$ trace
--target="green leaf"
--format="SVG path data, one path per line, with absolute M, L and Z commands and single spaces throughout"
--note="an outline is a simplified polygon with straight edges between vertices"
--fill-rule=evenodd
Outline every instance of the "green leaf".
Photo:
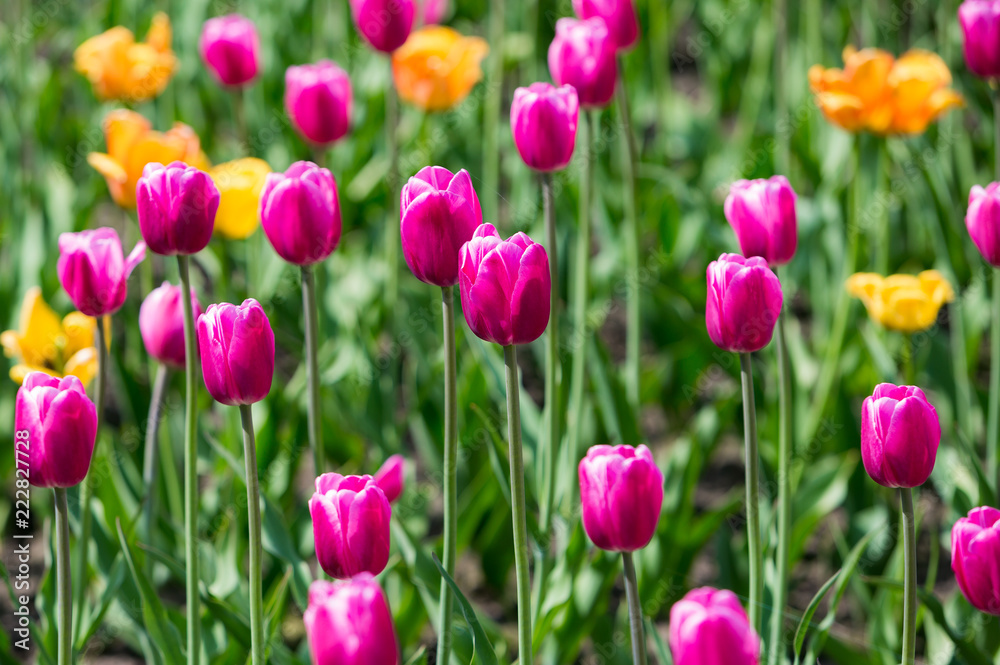
M 470 665 L 478 659 L 483 665 L 499 665 L 495 652 L 473 608 L 458 586 L 445 570 L 435 554 L 431 557 L 440 574 L 455 595 L 467 623 L 472 631 L 474 652 Z

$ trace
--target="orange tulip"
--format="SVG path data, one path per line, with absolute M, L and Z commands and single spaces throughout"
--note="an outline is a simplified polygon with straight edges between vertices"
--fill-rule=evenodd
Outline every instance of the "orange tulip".
M 133 33 L 125 27 L 117 26 L 87 40 L 77 48 L 74 54 L 75 68 L 89 79 L 97 96 L 104 100 L 112 99 L 135 103 L 154 98 L 163 91 L 177 67 L 177 59 L 170 48 L 171 30 L 169 18 L 164 13 L 158 13 L 154 17 L 145 42 L 136 42 Z
M 898 59 L 880 49 L 869 48 L 859 51 L 850 45 L 843 51 L 844 69 L 827 69 L 815 64 L 809 71 L 810 86 L 822 111 L 830 122 L 850 132 L 868 131 L 878 134 L 919 134 L 951 108 L 964 104 L 962 96 L 948 87 L 953 79 L 944 61 L 934 53 L 918 49 L 910 50 Z
M 392 59 L 393 76 L 400 98 L 426 111 L 441 111 L 450 109 L 465 99 L 482 76 L 480 64 L 489 52 L 489 47 L 483 39 L 476 37 L 465 37 L 451 28 L 434 25 L 415 31 L 401 47 L 394 52 Z
M 174 161 L 181 161 L 206 171 L 210 166 L 208 159 L 201 150 L 199 138 L 190 127 L 182 123 L 175 123 L 172 129 L 163 133 L 152 130 L 150 122 L 140 114 L 128 110 L 121 109 L 112 111 L 105 117 L 104 130 L 108 153 L 89 153 L 87 162 L 105 178 L 112 196 L 116 203 L 123 207 L 135 207 L 135 192 L 136 184 L 146 164 L 152 162 L 167 164 Z

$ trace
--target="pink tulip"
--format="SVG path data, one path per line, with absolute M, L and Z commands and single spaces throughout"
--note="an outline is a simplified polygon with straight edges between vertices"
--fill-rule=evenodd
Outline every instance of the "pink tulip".
M 317 557 L 321 567 L 330 576 L 339 579 L 346 579 L 364 572 L 378 575 L 385 567 L 389 559 L 391 507 L 386 495 L 371 476 L 342 476 L 336 473 L 325 473 L 315 480 L 316 490 L 309 502 Z
M 766 261 L 760 257 L 745 258 L 736 254 L 723 254 L 709 265 L 707 271 L 708 293 L 706 307 L 706 323 L 709 335 L 713 342 L 724 350 L 741 353 L 758 351 L 769 343 L 783 304 L 783 296 L 778 278 L 768 267 Z
M 557 88 L 547 83 L 535 83 L 528 87 L 516 88 L 512 102 L 510 121 L 515 144 L 522 159 L 530 168 L 545 172 L 561 170 L 569 164 L 573 155 L 578 124 L 579 102 L 576 90 L 568 84 Z
M 319 146 L 327 146 L 345 136 L 350 127 L 353 106 L 351 81 L 347 73 L 330 60 L 322 60 L 316 63 L 290 67 L 286 70 L 284 104 L 294 127 L 307 141 Z
M 175 368 L 184 368 L 186 358 L 184 334 L 184 320 L 182 294 L 182 288 L 163 281 L 161 286 L 150 292 L 141 305 L 139 313 L 139 328 L 147 353 L 158 361 Z M 193 288 L 190 295 L 195 321 L 201 316 L 202 311 Z
M 481 207 L 469 175 L 464 169 L 455 174 L 442 167 L 429 166 L 422 169 L 403 186 L 400 197 L 401 222 L 400 233 L 404 257 L 413 274 L 423 282 L 443 287 L 458 284 L 459 262 L 459 251 L 471 238 L 482 221 Z
M 736 235 L 743 255 L 748 257 L 755 256 L 762 257 L 772 266 L 786 264 L 794 257 L 797 243 L 796 195 L 786 177 L 778 175 L 769 179 L 741 180 L 734 183 L 725 202 L 725 215 Z
M 389 457 L 375 474 L 374 481 L 384 493 L 390 504 L 394 503 L 403 492 L 405 484 L 405 458 L 401 455 L 397 454 Z
M 663 500 L 663 477 L 647 447 L 597 445 L 590 448 L 586 456 L 578 465 L 583 525 L 588 536 L 596 546 L 604 550 L 619 552 L 631 552 L 645 547 L 656 532 Z
M 423 23 L 425 25 L 432 25 L 441 23 L 444 19 L 449 9 L 449 0 L 419 0 Z
M 573 0 L 574 11 L 579 18 L 584 20 L 596 17 L 604 19 L 618 50 L 627 50 L 634 46 L 639 36 L 639 25 L 634 6 L 632 0 Z
M 614 94 L 617 77 L 617 67 L 615 43 L 603 19 L 595 17 L 585 20 L 562 18 L 557 21 L 555 37 L 549 48 L 548 59 L 551 76 L 558 85 L 572 85 L 577 91 L 580 103 L 587 108 L 607 106 Z
M 965 59 L 968 67 L 973 73 L 982 78 L 995 79 L 1000 77 L 1000 3 L 995 0 L 965 0 L 958 9 L 958 16 L 963 35 L 963 47 Z
M 969 204 L 965 221 L 967 229 L 973 241 L 980 253 L 987 262 L 996 267 L 1000 267 L 1000 182 L 995 182 L 988 185 L 985 189 L 977 185 L 970 190 Z
M 974 607 L 983 612 L 1000 616 L 1000 511 L 992 507 L 978 507 L 970 511 L 967 517 L 959 519 L 952 528 L 952 569 L 962 593 Z
M 292 164 L 285 173 L 268 173 L 261 195 L 259 207 L 261 221 L 265 234 L 279 256 L 288 262 L 302 266 L 314 264 L 327 258 L 336 248 L 341 237 L 342 221 L 336 182 L 329 170 L 307 161 L 300 161 Z
M 122 246 L 117 232 L 113 228 L 103 227 L 95 230 L 87 230 L 76 233 L 62 233 L 59 239 L 60 256 L 57 262 L 57 273 L 61 284 L 78 310 L 89 316 L 98 317 L 112 314 L 120 309 L 126 299 L 128 278 L 134 269 L 145 257 L 146 243 L 139 242 L 126 259 L 123 254 Z
M 472 239 L 462 247 L 460 255 L 460 288 L 463 313 L 470 328 L 480 338 L 505 346 L 531 343 L 544 332 L 549 320 L 551 284 L 547 254 L 541 245 L 533 242 L 525 233 L 518 232 L 505 242 L 491 223 L 477 227 Z
M 197 253 L 207 245 L 211 238 L 220 199 L 220 194 L 210 175 L 182 162 L 176 161 L 166 166 L 155 162 L 146 165 L 136 187 L 137 209 L 139 224 L 142 235 L 150 250 L 161 255 L 188 255 Z
M 750 625 L 746 612 L 735 595 L 730 591 L 705 587 L 690 591 L 683 599 L 674 604 L 670 613 L 669 644 L 675 665 L 757 665 L 760 661 L 760 640 Z
M 404 44 L 409 36 L 415 21 L 416 9 L 414 0 L 350 0 L 353 19 L 358 30 L 369 44 L 378 51 L 391 53 Z
M 309 590 L 309 602 L 303 618 L 313 665 L 399 665 L 399 654 L 394 624 L 384 593 L 372 575 L 362 572 L 348 581 L 332 583 L 321 579 L 313 582 Z
M 218 81 L 225 86 L 240 86 L 250 83 L 257 75 L 259 70 L 260 48 L 259 39 L 255 24 L 249 19 L 237 13 L 209 19 L 204 23 L 199 41 L 199 52 L 204 63 Z
M 71 487 L 80 483 L 88 473 L 97 433 L 97 414 L 95 405 L 87 396 L 82 384 L 76 376 L 70 376 L 60 379 L 36 370 L 27 374 L 17 393 L 15 409 L 14 453 L 27 453 L 29 482 L 36 487 Z
M 262 401 L 270 391 L 274 370 L 275 345 L 274 336 L 269 321 L 260 304 L 255 299 L 248 299 L 238 306 L 227 303 L 210 305 L 205 313 L 199 316 L 197 322 L 198 341 L 205 385 L 212 397 L 223 405 L 244 405 Z
M 911 488 L 923 484 L 932 473 L 941 436 L 941 430 L 937 413 L 920 388 L 882 383 L 877 386 L 871 396 L 865 398 L 862 407 L 861 451 L 865 469 L 871 478 L 880 485 L 893 488 Z

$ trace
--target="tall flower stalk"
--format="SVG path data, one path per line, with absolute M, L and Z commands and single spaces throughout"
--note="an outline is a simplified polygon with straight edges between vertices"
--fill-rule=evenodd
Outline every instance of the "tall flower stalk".
M 318 311 L 314 267 L 306 264 L 301 270 L 304 321 L 305 333 L 305 349 L 308 391 L 307 413 L 310 447 L 313 454 L 314 471 L 318 475 L 324 471 L 324 461 L 320 398 L 320 388 L 318 362 Z
M 777 516 L 778 523 L 777 546 L 775 551 L 776 573 L 771 624 L 771 637 L 768 651 L 770 665 L 777 665 L 781 662 L 785 649 L 783 644 L 784 624 L 784 612 L 788 596 L 788 582 L 790 562 L 790 548 L 792 517 L 791 500 L 791 467 L 793 424 L 792 382 L 785 328 L 785 316 L 783 312 L 779 317 L 776 329 L 779 382 L 779 427 Z
M 158 362 L 152 392 L 147 420 L 143 465 L 143 482 L 146 489 L 147 495 L 144 505 L 144 522 L 143 531 L 147 540 L 151 540 L 154 527 L 154 519 L 156 507 L 155 500 L 156 496 L 159 426 L 162 414 L 164 398 L 169 379 L 170 373 L 166 365 Z
M 69 536 L 69 514 L 66 489 L 57 486 L 54 490 L 55 508 L 55 546 L 57 573 L 57 603 L 58 611 L 57 626 L 58 642 L 57 661 L 58 665 L 71 665 L 73 661 L 72 654 L 73 635 L 72 630 L 72 606 L 71 601 L 72 591 Z
M 763 590 L 763 564 L 759 512 L 759 460 L 756 415 L 751 353 L 740 353 L 744 427 L 747 535 L 749 558 L 749 610 L 750 624 L 756 632 L 760 633 Z
M 630 624 L 633 659 L 634 665 L 647 665 L 648 659 L 645 643 L 643 617 L 633 557 L 633 552 L 622 552 L 626 594 Z
M 251 632 L 251 653 L 253 665 L 265 665 L 262 582 L 262 551 L 260 497 L 254 427 L 252 416 L 252 405 L 244 404 L 239 406 L 243 433 L 248 515 L 249 547 L 250 612 Z
M 624 73 L 624 59 L 619 53 L 618 62 L 619 75 L 616 93 L 623 141 L 625 145 L 624 158 L 625 180 L 624 185 L 625 199 L 624 234 L 624 250 L 627 274 L 625 387 L 628 400 L 634 410 L 638 411 L 640 396 L 641 294 L 638 283 L 639 267 L 639 232 L 637 216 L 637 169 L 639 157 L 638 150 L 633 132 L 630 108 Z
M 1000 457 L 998 453 L 998 436 L 1000 436 L 1000 267 L 994 266 L 992 271 L 993 281 L 991 316 L 991 351 L 989 400 L 986 445 L 986 474 L 989 482 L 993 483 L 994 491 L 1000 493 Z M 994 113 L 995 167 L 996 178 L 1000 181 L 1000 88 L 995 81 L 991 81 Z
M 442 303 L 445 380 L 444 390 L 445 396 L 443 492 L 444 496 L 444 528 L 443 565 L 450 576 L 454 576 L 457 548 L 457 457 L 458 445 L 457 422 L 457 381 L 454 306 L 454 286 L 444 286 L 442 290 Z M 436 663 L 448 663 L 450 659 L 452 637 L 451 632 L 453 609 L 453 594 L 443 579 L 440 589 L 439 625 L 440 629 Z

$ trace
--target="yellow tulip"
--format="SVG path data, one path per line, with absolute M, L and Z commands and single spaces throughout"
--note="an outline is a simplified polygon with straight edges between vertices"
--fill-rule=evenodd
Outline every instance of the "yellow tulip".
M 931 327 L 936 322 L 940 308 L 954 299 L 954 292 L 950 283 L 936 270 L 923 271 L 918 276 L 898 274 L 885 277 L 872 273 L 856 273 L 847 280 L 846 287 L 850 294 L 861 299 L 871 319 L 889 329 L 906 333 L 917 332 Z
M 134 207 L 136 184 L 146 164 L 152 162 L 167 164 L 174 161 L 182 161 L 206 171 L 211 166 L 201 149 L 198 137 L 190 127 L 182 123 L 177 123 L 166 132 L 153 131 L 150 122 L 140 114 L 129 110 L 119 109 L 109 112 L 104 121 L 104 131 L 108 153 L 89 153 L 87 162 L 100 173 L 106 180 L 113 199 L 121 207 Z
M 434 25 L 413 32 L 406 42 L 393 53 L 392 68 L 395 85 L 401 99 L 426 111 L 442 111 L 450 109 L 465 99 L 482 76 L 480 64 L 489 52 L 489 47 L 483 39 L 476 37 L 466 37 L 451 28 Z
M 815 94 L 817 103 L 830 122 L 850 132 L 869 131 L 879 135 L 896 134 L 919 134 L 951 108 L 963 105 L 963 97 L 948 87 L 953 80 L 944 60 L 934 53 L 918 49 L 910 50 L 898 59 L 881 49 L 867 48 L 860 51 L 849 45 L 843 51 L 844 69 L 826 68 L 815 64 L 809 71 L 810 87 Z
M 215 222 L 215 230 L 227 238 L 242 239 L 249 237 L 257 228 L 259 224 L 258 206 L 261 192 L 267 175 L 271 170 L 267 162 L 256 158 L 242 158 L 214 166 L 209 172 L 220 193 L 220 203 Z
M 136 42 L 133 33 L 125 27 L 117 26 L 82 43 L 74 52 L 74 62 L 76 70 L 85 75 L 91 83 L 96 95 L 103 100 L 117 100 L 135 103 L 156 97 L 163 91 L 177 68 L 177 59 L 170 48 L 171 30 L 169 18 L 164 13 L 158 13 L 154 17 L 145 42 Z

